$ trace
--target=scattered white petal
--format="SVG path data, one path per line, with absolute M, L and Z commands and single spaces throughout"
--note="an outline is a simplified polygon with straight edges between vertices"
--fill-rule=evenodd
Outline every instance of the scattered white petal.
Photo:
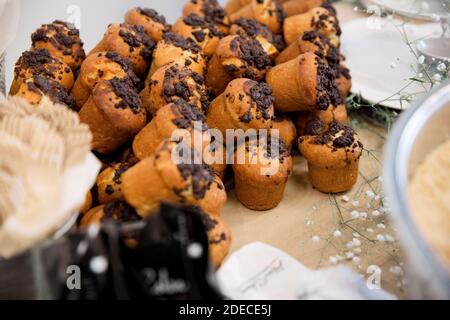
M 347 248 L 351 248 L 354 247 L 353 241 L 351 241 L 346 244 Z
M 380 234 L 378 235 L 377 236 L 377 240 L 381 242 L 385 242 L 386 240 L 384 236 Z
M 371 228 L 369 228 L 365 230 L 369 233 L 374 233 L 374 230 Z
M 343 197 L 341 198 L 343 202 L 344 202 L 348 203 L 350 200 L 350 198 L 348 196 L 344 195 L 345 196 L 341 196 Z
M 385 237 L 386 241 L 389 242 L 395 242 L 395 238 L 388 234 L 386 234 Z
M 351 214 L 352 218 L 356 219 L 360 217 L 360 213 L 359 212 L 355 210 L 356 211 L 352 211 Z
M 313 236 L 312 239 L 313 242 L 317 242 L 316 243 L 321 241 L 321 238 L 320 237 L 316 235 L 317 236 Z
M 342 236 L 342 232 L 338 230 L 336 230 L 333 234 L 334 237 L 337 238 Z
M 358 207 L 360 204 L 360 202 L 356 200 L 357 201 L 353 201 L 352 204 L 354 207 Z
M 354 234 L 353 232 L 353 237 L 358 238 L 360 238 L 360 234 L 359 234 L 355 232 Z
M 362 253 L 362 252 L 361 248 L 355 248 L 353 251 L 354 253 L 358 255 Z
M 367 212 L 361 212 L 359 215 L 360 218 L 365 219 L 369 216 L 368 215 Z
M 352 252 L 348 252 L 345 254 L 347 259 L 350 260 L 354 258 L 355 256 L 356 255 Z
M 377 217 L 381 215 L 380 211 L 376 210 L 375 209 L 372 213 L 372 216 Z

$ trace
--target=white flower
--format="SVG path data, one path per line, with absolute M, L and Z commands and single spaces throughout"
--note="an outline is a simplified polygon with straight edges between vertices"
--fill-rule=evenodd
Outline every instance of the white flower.
M 355 254 L 351 252 L 348 252 L 345 254 L 347 259 L 350 260 L 354 258 L 355 256 Z
M 437 82 L 440 82 L 442 78 L 443 77 L 439 74 L 437 73 L 433 75 L 432 79 Z
M 351 212 L 351 214 L 352 218 L 357 219 L 360 217 L 360 213 L 357 211 L 355 210 Z
M 333 234 L 334 237 L 337 238 L 342 236 L 342 232 L 338 230 L 336 230 Z
M 334 256 L 330 256 L 329 259 L 330 263 L 334 265 L 337 265 L 338 263 L 338 259 Z
M 372 216 L 377 217 L 381 215 L 380 211 L 376 210 L 375 209 L 372 213 Z
M 421 64 L 423 64 L 425 61 L 425 56 L 421 55 L 418 59 L 418 63 Z
M 376 198 L 375 197 L 375 193 L 373 191 L 369 190 L 367 191 L 366 192 L 366 196 L 370 199 Z
M 446 67 L 445 63 L 441 63 L 437 66 L 437 70 L 441 72 L 445 71 L 447 67 Z
M 386 228 L 385 224 L 381 223 L 377 225 L 377 228 L 382 229 L 386 229 Z

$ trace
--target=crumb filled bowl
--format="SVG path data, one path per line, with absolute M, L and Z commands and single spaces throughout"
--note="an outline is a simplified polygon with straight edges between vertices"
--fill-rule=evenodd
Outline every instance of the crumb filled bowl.
M 393 218 L 402 241 L 407 260 L 408 297 L 415 299 L 427 298 L 432 299 L 450 299 L 450 284 L 449 239 L 450 207 L 444 204 L 450 199 L 448 186 L 449 182 L 445 177 L 450 171 L 450 165 L 448 154 L 450 142 L 450 83 L 446 83 L 435 90 L 402 116 L 391 134 L 386 149 L 386 153 L 384 173 L 384 187 L 392 212 Z

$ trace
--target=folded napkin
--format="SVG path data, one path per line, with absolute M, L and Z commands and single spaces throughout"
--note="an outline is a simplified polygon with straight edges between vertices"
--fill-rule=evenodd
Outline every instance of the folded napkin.
M 360 276 L 346 267 L 338 267 L 316 271 L 309 269 L 293 258 L 278 249 L 262 243 L 256 242 L 244 247 L 230 257 L 227 261 L 217 272 L 218 283 L 223 293 L 228 297 L 234 300 L 387 300 L 396 299 L 394 296 L 380 289 L 372 290 Z
M 0 257 L 8 258 L 17 254 L 48 238 L 70 221 L 84 203 L 86 195 L 94 183 L 100 168 L 100 163 L 90 151 L 92 136 L 87 126 L 81 123 L 76 113 L 61 105 L 56 105 L 44 98 L 40 105 L 32 106 L 22 100 L 15 98 L 6 99 L 0 95 L 0 176 Z

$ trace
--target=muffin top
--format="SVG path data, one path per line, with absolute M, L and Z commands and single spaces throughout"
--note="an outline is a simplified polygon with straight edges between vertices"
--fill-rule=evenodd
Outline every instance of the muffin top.
M 182 36 L 173 32 L 168 32 L 164 34 L 163 39 L 164 42 L 171 44 L 186 51 L 189 51 L 196 54 L 201 52 L 201 49 L 199 45 L 191 38 L 185 38 Z
M 191 3 L 196 4 L 200 1 L 201 3 L 201 12 L 204 16 L 207 21 L 213 23 L 220 24 L 224 24 L 226 21 L 227 16 L 225 11 L 222 6 L 221 6 L 217 0 L 190 0 Z
M 194 122 L 202 122 L 202 130 L 205 131 L 209 129 L 206 123 L 206 117 L 198 108 L 194 108 L 185 101 L 180 99 L 171 104 L 172 111 L 178 116 L 171 121 L 177 128 L 184 129 L 192 129 L 194 125 Z
M 254 19 L 238 18 L 233 24 L 239 27 L 236 33 L 237 34 L 255 39 L 255 38 L 259 36 L 263 37 L 273 44 L 280 52 L 285 46 L 285 44 L 282 36 L 274 34 L 267 26 L 261 23 Z
M 83 47 L 83 43 L 80 38 L 79 32 L 72 24 L 57 20 L 52 23 L 43 25 L 31 35 L 32 45 L 35 48 L 38 42 L 49 43 L 55 48 L 61 52 L 63 56 L 71 56 L 77 64 L 80 64 L 86 57 Z
M 122 79 L 115 77 L 108 81 L 108 82 L 112 89 L 112 90 L 117 97 L 118 98 L 114 105 L 118 109 L 125 109 L 129 108 L 134 114 L 138 114 L 142 112 L 142 106 L 141 101 L 137 92 L 128 79 Z
M 28 71 L 32 74 L 38 74 L 50 78 L 55 79 L 55 73 L 61 71 L 67 74 L 72 73 L 72 70 L 60 60 L 50 55 L 47 49 L 32 49 L 34 50 L 24 52 L 16 64 L 14 72 L 16 77 L 23 71 Z
M 132 25 L 124 23 L 120 25 L 120 29 L 118 34 L 122 39 L 130 48 L 130 54 L 136 50 L 140 50 L 139 54 L 146 60 L 150 61 L 152 57 L 152 53 L 155 46 L 155 42 L 147 35 L 143 26 L 137 25 Z
M 165 17 L 161 14 L 159 14 L 156 10 L 147 8 L 138 7 L 136 10 L 142 15 L 154 21 L 155 22 L 160 24 L 163 25 L 166 31 L 170 30 L 170 26 L 167 22 Z
M 142 220 L 142 218 L 137 214 L 136 210 L 125 202 L 126 201 L 116 200 L 105 205 L 103 209 L 104 215 L 101 220 L 104 222 L 107 221 L 113 221 L 121 223 L 134 222 Z
M 205 41 L 207 37 L 213 38 L 214 37 L 222 38 L 224 35 L 218 28 L 215 24 L 210 22 L 209 18 L 202 17 L 195 13 L 192 13 L 182 19 L 184 23 L 189 26 L 193 29 L 192 33 L 191 33 L 193 37 L 197 42 L 201 43 Z
M 77 110 L 76 105 L 73 99 L 67 92 L 63 86 L 56 81 L 47 78 L 38 74 L 36 74 L 26 82 L 27 89 L 32 92 L 45 95 L 53 102 L 63 104 L 73 110 Z
M 250 107 L 248 111 L 243 116 L 239 117 L 242 122 L 249 123 L 255 118 L 258 120 L 264 119 L 265 120 L 271 120 L 273 115 L 273 104 L 275 99 L 272 95 L 272 89 L 265 83 L 259 83 L 255 81 L 251 80 L 247 80 L 244 84 L 244 89 L 245 95 L 250 98 Z M 243 95 L 239 95 L 238 99 L 243 99 Z M 252 112 L 253 109 L 256 112 Z

